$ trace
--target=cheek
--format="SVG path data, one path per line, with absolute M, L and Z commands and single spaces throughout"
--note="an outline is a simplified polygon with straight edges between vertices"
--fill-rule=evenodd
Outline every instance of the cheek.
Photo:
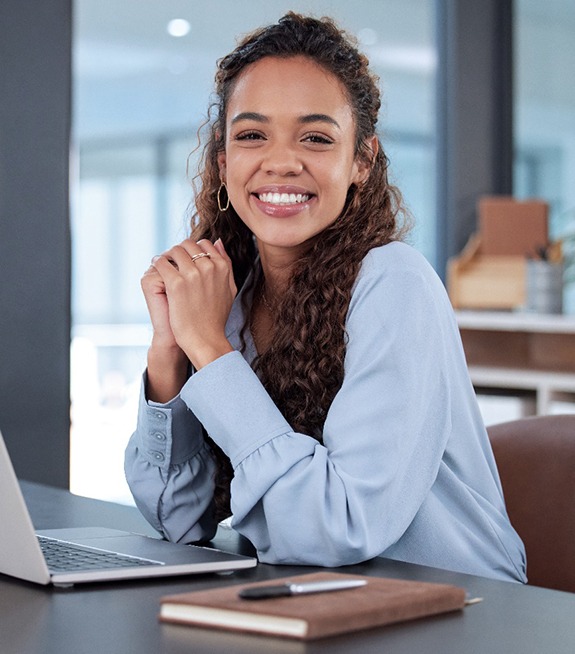
M 357 171 L 356 167 L 345 163 L 339 163 L 339 165 L 335 165 L 331 167 L 326 171 L 325 180 L 332 192 L 333 197 L 338 199 L 337 201 L 343 204 L 347 195 L 349 189 L 355 180 Z
M 329 161 L 322 162 L 322 166 L 324 173 L 332 178 L 333 182 L 338 181 L 340 185 L 348 187 L 353 181 L 358 171 L 358 166 L 356 161 L 351 152 L 346 149 L 346 153 L 340 153 L 340 156 L 333 158 Z
M 229 188 L 238 189 L 242 187 L 247 183 L 257 167 L 252 157 L 249 156 L 249 150 L 242 157 L 236 154 L 228 155 L 226 163 L 226 183 Z

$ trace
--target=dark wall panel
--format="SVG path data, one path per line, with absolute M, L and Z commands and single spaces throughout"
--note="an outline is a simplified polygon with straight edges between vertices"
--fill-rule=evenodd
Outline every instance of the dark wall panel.
M 439 56 L 437 97 L 438 173 L 438 262 L 445 264 L 447 258 L 460 252 L 476 225 L 476 204 L 479 197 L 486 194 L 512 194 L 513 139 L 512 127 L 513 93 L 512 75 L 513 65 L 513 0 L 436 0 L 438 52 Z
M 14 461 L 18 475 L 31 480 L 63 486 L 68 486 L 69 447 L 70 247 L 68 171 L 71 103 L 71 0 L 1 0 L 0 5 L 0 426 Z

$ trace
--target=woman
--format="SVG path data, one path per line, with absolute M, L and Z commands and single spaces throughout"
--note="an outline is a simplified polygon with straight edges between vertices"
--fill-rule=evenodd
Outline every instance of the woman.
M 191 237 L 155 259 L 141 281 L 154 328 L 136 431 L 126 452 L 126 473 L 137 503 L 146 518 L 169 540 L 188 542 L 211 539 L 220 520 L 232 514 L 232 526 L 252 541 L 262 562 L 337 566 L 359 562 L 377 555 L 496 578 L 524 581 L 524 550 L 506 515 L 496 468 L 470 383 L 454 317 L 442 284 L 422 256 L 401 241 L 401 195 L 387 180 L 387 161 L 375 131 L 380 101 L 376 80 L 348 37 L 328 19 L 318 20 L 289 13 L 277 23 L 254 33 L 219 63 L 216 81 L 218 104 L 207 144 Z

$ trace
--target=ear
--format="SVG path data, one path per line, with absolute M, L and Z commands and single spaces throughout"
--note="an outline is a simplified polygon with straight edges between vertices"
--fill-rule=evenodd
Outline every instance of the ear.
M 226 155 L 225 151 L 222 151 L 217 154 L 218 170 L 219 168 L 220 180 L 225 183 L 226 177 Z
M 371 169 L 379 150 L 379 142 L 377 136 L 373 134 L 373 136 L 365 140 L 365 146 L 368 153 L 368 160 L 360 159 L 356 159 L 357 172 L 356 173 L 353 180 L 356 185 L 360 185 L 364 183 L 370 175 Z

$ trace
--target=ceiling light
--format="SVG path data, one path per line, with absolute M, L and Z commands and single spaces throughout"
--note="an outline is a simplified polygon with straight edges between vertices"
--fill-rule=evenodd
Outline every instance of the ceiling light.
M 170 21 L 167 26 L 167 30 L 170 35 L 177 38 L 185 36 L 190 32 L 191 26 L 188 20 L 177 18 Z

